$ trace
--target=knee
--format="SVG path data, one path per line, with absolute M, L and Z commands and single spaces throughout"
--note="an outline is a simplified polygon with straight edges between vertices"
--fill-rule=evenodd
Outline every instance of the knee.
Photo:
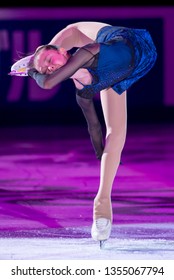
M 76 94 L 76 101 L 80 108 L 85 109 L 83 110 L 87 110 L 90 106 L 92 102 L 92 100 L 91 99 L 87 99 L 83 98 Z
M 126 135 L 126 130 L 119 133 L 116 133 L 112 132 L 107 135 L 105 143 L 105 152 L 114 153 L 121 153 L 125 143 Z

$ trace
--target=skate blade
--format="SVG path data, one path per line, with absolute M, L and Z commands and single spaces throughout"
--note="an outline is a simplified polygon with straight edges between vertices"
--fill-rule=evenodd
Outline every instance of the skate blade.
M 104 249 L 106 241 L 107 240 L 102 240 L 98 241 L 100 242 L 100 249 Z

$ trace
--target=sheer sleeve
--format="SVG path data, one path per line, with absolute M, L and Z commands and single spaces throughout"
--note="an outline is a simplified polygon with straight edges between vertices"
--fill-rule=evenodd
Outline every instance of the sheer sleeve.
M 90 44 L 77 50 L 73 56 L 69 58 L 69 59 L 66 64 L 51 74 L 41 74 L 34 69 L 30 69 L 28 72 L 28 75 L 35 79 L 37 84 L 42 88 L 46 89 L 50 89 L 52 88 L 63 81 L 68 79 L 69 78 L 79 69 L 85 67 L 89 67 L 92 63 L 96 54 L 99 52 L 99 44 L 97 43 L 93 43 L 95 44 Z

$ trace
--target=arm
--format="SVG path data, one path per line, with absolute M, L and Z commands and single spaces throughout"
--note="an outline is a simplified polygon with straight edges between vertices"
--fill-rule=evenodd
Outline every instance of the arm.
M 41 74 L 34 69 L 32 69 L 28 71 L 28 75 L 35 79 L 37 84 L 42 88 L 46 89 L 50 89 L 52 88 L 63 81 L 69 78 L 79 69 L 85 66 L 87 67 L 88 66 L 89 67 L 93 61 L 94 55 L 99 52 L 99 45 L 100 44 L 96 43 L 77 50 L 75 54 L 71 57 L 69 59 L 66 64 L 51 74 Z

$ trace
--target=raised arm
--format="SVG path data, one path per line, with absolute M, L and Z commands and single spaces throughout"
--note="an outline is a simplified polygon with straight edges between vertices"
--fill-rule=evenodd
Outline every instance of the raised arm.
M 34 69 L 32 69 L 28 71 L 28 75 L 35 79 L 37 84 L 42 88 L 46 89 L 50 89 L 52 88 L 63 81 L 68 79 L 69 78 L 79 69 L 85 67 L 89 67 L 92 63 L 96 54 L 99 52 L 100 45 L 98 43 L 94 43 L 94 44 L 89 45 L 82 48 L 78 49 L 74 55 L 70 57 L 66 64 L 51 74 L 41 74 Z

